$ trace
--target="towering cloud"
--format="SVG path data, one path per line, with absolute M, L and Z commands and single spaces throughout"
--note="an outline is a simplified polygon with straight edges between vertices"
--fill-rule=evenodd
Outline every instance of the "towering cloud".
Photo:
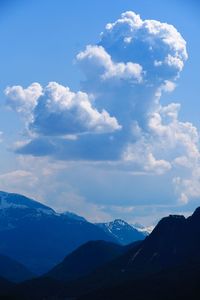
M 123 165 L 123 170 L 161 174 L 170 171 L 173 175 L 173 181 L 181 201 L 187 202 L 188 198 L 200 193 L 199 188 L 195 195 L 188 188 L 192 179 L 196 173 L 200 174 L 199 134 L 197 130 L 191 123 L 179 121 L 180 104 L 172 103 L 166 106 L 161 105 L 162 93 L 171 92 L 175 89 L 177 80 L 187 59 L 186 42 L 178 31 L 171 25 L 153 20 L 143 20 L 133 12 L 124 12 L 116 22 L 107 24 L 100 36 L 100 42 L 96 45 L 89 45 L 76 56 L 76 60 L 85 77 L 81 85 L 81 91 L 75 92 L 55 82 L 51 82 L 45 87 L 41 87 L 39 83 L 35 83 L 25 89 L 19 86 L 9 87 L 5 90 L 7 105 L 24 116 L 29 136 L 27 143 L 17 148 L 15 152 L 39 156 L 50 155 L 57 159 L 74 160 L 111 161 Z

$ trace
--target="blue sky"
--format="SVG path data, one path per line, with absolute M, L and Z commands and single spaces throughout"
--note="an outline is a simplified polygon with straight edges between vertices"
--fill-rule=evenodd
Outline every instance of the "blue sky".
M 0 59 L 0 93 L 1 97 L 0 114 L 0 153 L 0 189 L 22 193 L 35 198 L 59 210 L 70 210 L 85 216 L 91 220 L 106 220 L 121 217 L 131 222 L 138 221 L 150 225 L 168 213 L 189 213 L 199 204 L 200 190 L 199 118 L 200 108 L 198 101 L 200 90 L 198 75 L 200 65 L 199 54 L 200 50 L 199 27 L 199 1 L 159 1 L 155 0 L 121 1 L 63 1 L 34 1 L 0 1 L 0 34 L 1 38 Z M 111 24 L 105 29 L 107 23 Z M 167 24 L 173 25 L 174 29 Z

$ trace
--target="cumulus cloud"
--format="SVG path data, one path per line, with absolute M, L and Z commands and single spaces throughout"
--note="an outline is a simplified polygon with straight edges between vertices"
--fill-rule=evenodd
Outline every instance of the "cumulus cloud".
M 122 14 L 120 18 L 114 22 L 107 24 L 100 36 L 99 44 L 89 45 L 75 57 L 77 64 L 84 74 L 84 79 L 81 83 L 81 91 L 75 92 L 53 81 L 43 88 L 37 82 L 25 89 L 19 86 L 9 87 L 5 90 L 8 106 L 25 116 L 29 133 L 27 140 L 16 149 L 16 153 L 29 154 L 37 156 L 52 156 L 57 159 L 72 160 L 115 161 L 129 171 L 140 172 L 161 175 L 167 172 L 171 172 L 176 191 L 181 202 L 187 202 L 190 197 L 197 197 L 200 193 L 197 184 L 200 179 L 200 169 L 199 134 L 197 128 L 189 122 L 182 122 L 179 117 L 180 103 L 162 104 L 162 93 L 170 93 L 175 89 L 177 81 L 188 57 L 186 47 L 186 42 L 174 26 L 154 20 L 142 20 L 140 16 L 130 11 Z M 195 176 L 199 180 L 194 180 Z
M 184 66 L 184 62 L 187 58 L 186 43 L 181 35 L 174 26 L 154 20 L 142 20 L 139 15 L 138 15 L 130 11 L 122 14 L 120 19 L 113 23 L 107 24 L 105 30 L 101 35 L 101 39 L 100 43 L 112 57 L 116 61 L 120 60 L 125 62 L 134 61 L 138 63 L 148 72 L 147 76 L 149 81 L 151 80 L 161 82 L 164 80 L 177 77 Z
M 133 144 L 129 145 L 124 153 L 123 161 L 128 162 L 132 165 L 133 170 L 134 169 L 150 172 L 158 174 L 162 174 L 171 169 L 171 165 L 168 161 L 161 159 L 157 159 L 154 157 L 153 150 L 153 145 L 150 145 L 149 141 L 144 139 L 140 139 L 140 140 Z
M 121 80 L 130 80 L 134 83 L 141 82 L 143 77 L 142 70 L 142 66 L 136 63 L 130 62 L 125 63 L 121 62 L 117 63 L 113 62 L 110 55 L 108 54 L 102 46 L 92 46 L 87 46 L 85 51 L 81 52 L 77 55 L 77 60 L 79 64 L 85 72 L 88 77 L 92 77 L 94 80 L 94 77 L 103 81 L 109 80 L 109 79 L 118 81 Z
M 36 105 L 37 103 L 38 98 L 42 95 L 42 86 L 38 83 L 32 83 L 29 87 L 24 89 L 24 88 L 20 86 L 16 86 L 8 87 L 5 89 L 6 101 L 7 106 L 19 113 L 21 113 L 30 118 L 31 116 L 32 111 Z
M 51 82 L 43 89 L 37 82 L 24 89 L 18 86 L 8 87 L 5 91 L 8 106 L 28 117 L 29 123 L 29 129 L 34 133 L 44 136 L 58 136 L 91 132 L 99 133 L 106 132 L 110 132 L 121 129 L 121 127 L 115 118 L 110 116 L 108 112 L 104 110 L 100 112 L 91 106 L 92 104 L 87 94 L 83 92 L 74 93 L 67 87 L 65 87 L 55 82 Z
M 51 83 L 43 90 L 39 84 L 34 84 L 25 89 L 21 87 L 11 87 L 6 89 L 7 104 L 19 112 L 32 112 L 32 118 L 28 128 L 39 135 L 39 142 L 43 136 L 56 136 L 71 134 L 91 134 L 86 137 L 79 137 L 78 140 L 83 139 L 83 148 L 86 141 L 93 146 L 94 140 L 99 146 L 103 143 L 110 154 L 116 147 L 120 148 L 117 159 L 123 156 L 123 149 L 135 138 L 132 132 L 133 125 L 136 121 L 142 130 L 146 130 L 149 114 L 157 108 L 160 96 L 165 91 L 171 91 L 174 87 L 174 82 L 179 75 L 181 68 L 176 65 L 178 60 L 182 66 L 187 58 L 186 43 L 176 29 L 171 25 L 152 20 L 143 20 L 133 12 L 126 12 L 116 22 L 107 24 L 104 31 L 100 37 L 99 45 L 89 45 L 77 55 L 77 63 L 85 75 L 85 79 L 82 83 L 82 92 L 75 93 L 56 83 Z M 80 145 L 81 141 L 74 141 L 74 148 Z M 94 138 L 94 133 L 102 134 Z M 113 131 L 113 135 L 104 135 Z M 45 139 L 45 145 L 49 141 Z

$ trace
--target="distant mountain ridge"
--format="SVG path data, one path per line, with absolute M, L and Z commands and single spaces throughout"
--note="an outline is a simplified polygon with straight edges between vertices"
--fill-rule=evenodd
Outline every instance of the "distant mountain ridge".
M 104 223 L 96 223 L 96 225 L 103 229 L 106 233 L 112 236 L 118 240 L 122 245 L 127 245 L 135 241 L 139 240 L 143 240 L 146 236 L 147 234 L 140 231 L 133 227 L 123 220 L 119 219 L 117 219 L 115 220 L 110 222 Z
M 41 203 L 29 198 L 22 195 L 0 191 L 0 210 L 13 208 L 13 209 L 17 208 L 26 209 L 33 209 L 38 211 L 39 212 L 50 214 L 54 214 L 55 212 L 54 210 L 47 206 Z
M 140 232 L 141 232 L 146 236 L 147 236 L 152 232 L 155 227 L 155 226 L 152 225 L 148 226 L 144 226 L 138 223 L 133 223 L 135 224 L 130 224 L 131 226 Z
M 88 222 L 85 218 L 74 213 L 69 211 L 68 211 L 61 213 L 61 214 L 75 220 L 79 221 Z
M 10 193 L 0 192 L 0 254 L 5 255 L 21 263 L 34 273 L 37 274 L 41 274 L 47 271 L 61 261 L 65 256 L 76 248 L 88 241 L 93 240 L 103 240 L 116 242 L 112 237 L 108 235 L 102 230 L 93 224 L 79 218 L 80 219 L 64 214 L 58 214 L 52 209 L 38 202 L 21 195 Z
M 27 267 L 32 272 L 36 274 L 41 274 L 45 273 L 64 259 L 65 256 L 86 242 L 94 240 L 102 240 L 115 243 L 124 244 L 135 241 L 136 237 L 130 234 L 130 227 L 132 232 L 132 227 L 127 224 L 123 228 L 123 232 L 120 230 L 120 235 L 112 234 L 99 226 L 91 223 L 82 217 L 70 212 L 60 213 L 55 212 L 52 208 L 19 194 L 9 193 L 0 191 L 0 242 L 0 254 L 5 255 Z M 141 240 L 141 234 L 137 235 Z

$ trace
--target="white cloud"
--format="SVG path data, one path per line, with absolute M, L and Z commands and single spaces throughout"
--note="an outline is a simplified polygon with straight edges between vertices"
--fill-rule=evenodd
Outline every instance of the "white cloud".
M 171 172 L 176 191 L 182 203 L 186 203 L 188 198 L 200 196 L 198 185 L 200 178 L 200 171 L 199 132 L 195 126 L 189 122 L 182 122 L 179 118 L 180 103 L 173 103 L 163 106 L 162 101 L 162 95 L 166 92 L 172 92 L 176 86 L 176 82 L 188 57 L 186 47 L 186 42 L 174 26 L 154 20 L 142 20 L 140 16 L 132 12 L 125 12 L 119 19 L 112 23 L 107 24 L 97 45 L 89 45 L 77 55 L 76 59 L 85 76 L 80 91 L 75 93 L 68 88 L 53 82 L 42 88 L 37 82 L 25 89 L 19 86 L 10 87 L 6 89 L 7 105 L 18 112 L 27 115 L 30 140 L 25 144 L 18 147 L 18 152 L 38 156 L 51 156 L 57 159 L 72 160 L 114 161 L 129 171 L 162 175 L 167 172 Z
M 81 52 L 77 55 L 77 60 L 79 64 L 84 70 L 88 76 L 99 77 L 99 79 L 106 80 L 110 79 L 115 80 L 131 80 L 136 83 L 142 82 L 143 73 L 142 70 L 142 66 L 136 63 L 130 62 L 124 63 L 122 62 L 118 63 L 114 63 L 111 58 L 111 57 L 105 50 L 102 46 L 92 46 L 87 46 L 85 51 Z
M 174 26 L 154 20 L 142 20 L 139 15 L 138 15 L 133 12 L 127 12 L 122 14 L 120 19 L 113 23 L 109 23 L 106 27 L 104 32 L 101 35 L 101 40 L 100 45 L 103 45 L 106 50 L 109 54 L 113 55 L 115 60 L 128 61 L 134 60 L 137 63 L 141 64 L 143 70 L 149 72 L 148 77 L 152 76 L 155 81 L 154 71 L 158 75 L 157 80 L 167 79 L 166 76 L 173 78 L 177 77 L 182 69 L 185 61 L 187 59 L 186 42 Z
M 104 110 L 100 112 L 96 109 L 92 107 L 91 101 L 86 93 L 80 92 L 74 93 L 67 87 L 65 87 L 55 82 L 50 82 L 43 90 L 40 85 L 36 83 L 24 89 L 18 86 L 8 87 L 5 91 L 7 98 L 7 105 L 26 116 L 27 116 L 29 121 L 28 126 L 31 131 L 40 135 L 53 136 L 61 136 L 69 134 L 77 134 L 91 132 L 99 133 L 106 132 L 110 132 L 121 129 L 121 127 L 115 118 L 110 116 L 108 112 Z
M 27 118 L 28 115 L 30 117 L 34 108 L 35 108 L 38 99 L 42 94 L 42 88 L 40 84 L 38 83 L 32 83 L 28 88 L 24 89 L 20 86 L 16 86 L 8 87 L 5 89 L 6 101 L 7 106 L 19 113 L 20 113 L 24 114 Z
M 128 146 L 123 155 L 123 159 L 125 162 L 129 162 L 132 166 L 133 171 L 135 169 L 146 172 L 150 172 L 156 174 L 162 174 L 170 170 L 171 166 L 170 162 L 166 161 L 162 159 L 157 160 L 152 152 L 154 149 L 153 150 L 154 145 L 146 138 L 146 140 L 144 137 L 140 139 L 135 143 Z

